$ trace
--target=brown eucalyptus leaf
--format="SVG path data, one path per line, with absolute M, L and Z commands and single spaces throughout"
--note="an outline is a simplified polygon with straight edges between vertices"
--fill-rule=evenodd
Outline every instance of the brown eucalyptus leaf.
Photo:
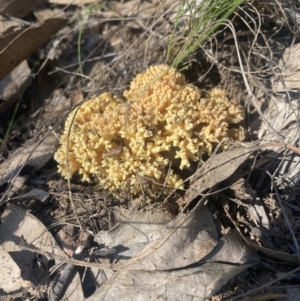
M 58 18 L 53 18 L 37 24 L 27 27 L 18 28 L 14 27 L 7 29 L 0 37 L 0 79 L 2 79 L 8 74 L 20 63 L 40 47 L 44 43 L 50 39 L 52 35 L 66 25 L 67 20 Z M 1 112 L 1 106 L 0 109 Z
M 27 1 L 21 0 L 0 0 L 0 13 L 9 15 L 10 16 L 21 18 L 25 16 L 30 12 L 34 10 L 37 6 L 44 2 L 47 2 L 44 0 L 25 0 Z

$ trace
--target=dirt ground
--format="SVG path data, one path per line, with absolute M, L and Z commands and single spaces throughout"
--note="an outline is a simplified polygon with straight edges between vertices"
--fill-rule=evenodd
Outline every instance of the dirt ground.
M 194 284 L 191 279 L 176 283 L 184 293 L 191 292 L 190 298 L 184 295 L 183 300 L 241 300 L 245 301 L 282 300 L 300 300 L 299 237 L 300 230 L 299 217 L 299 136 L 300 44 L 300 6 L 298 1 L 278 1 L 267 3 L 259 1 L 246 1 L 204 41 L 175 66 L 186 78 L 187 83 L 195 85 L 205 96 L 213 87 L 225 90 L 229 99 L 236 99 L 246 112 L 242 124 L 245 136 L 242 142 L 230 144 L 227 150 L 231 163 L 207 176 L 197 174 L 209 159 L 206 155 L 183 175 L 187 177 L 193 175 L 182 190 L 168 196 L 149 193 L 146 188 L 140 196 L 110 194 L 94 179 L 89 183 L 81 181 L 81 176 L 76 174 L 68 181 L 59 174 L 53 155 L 58 147 L 68 113 L 86 101 L 106 91 L 121 96 L 135 76 L 153 65 L 171 64 L 182 51 L 191 33 L 188 26 L 189 15 L 175 28 L 176 5 L 165 1 L 108 1 L 104 3 L 89 1 L 76 1 L 71 5 L 54 1 L 39 1 L 24 15 L 3 12 L 1 22 L 15 21 L 19 29 L 45 22 L 49 18 L 61 19 L 45 41 L 24 59 L 27 65 L 20 73 L 28 81 L 17 86 L 17 96 L 6 96 L 2 89 L 0 108 L 0 197 L 1 223 L 0 227 L 1 263 L 0 300 L 106 300 L 107 284 L 123 287 L 123 282 L 107 282 L 109 278 L 126 272 L 126 260 L 135 256 L 124 257 L 120 246 L 127 247 L 125 237 L 131 237 L 122 227 L 141 214 L 146 214 L 141 220 L 153 219 L 153 223 L 167 224 L 184 217 L 184 223 L 200 205 L 210 212 L 217 236 L 215 244 L 228 235 L 236 235 L 222 257 L 202 257 L 177 266 L 162 263 L 149 271 L 169 272 L 202 267 L 213 269 L 208 264 L 229 264 L 234 270 L 219 269 L 203 281 L 212 282 L 211 291 L 192 297 Z M 63 283 L 62 296 L 57 297 L 54 287 L 63 271 L 55 266 L 61 262 L 59 256 L 102 264 L 119 264 L 120 268 L 109 271 L 87 265 L 91 272 L 85 272 L 84 266 L 80 267 Z M 95 261 L 90 252 L 85 258 L 73 254 L 80 245 L 89 250 L 93 247 L 102 247 L 99 261 Z M 178 237 L 173 237 L 168 244 L 169 257 L 179 258 L 180 253 L 173 244 Z M 178 296 L 160 295 L 153 289 L 153 296 L 168 300 L 179 300 Z M 139 300 L 133 289 L 124 300 Z M 214 162 L 225 162 L 220 152 L 220 157 L 212 157 Z M 12 241 L 19 249 L 7 249 Z M 133 270 L 148 270 L 142 264 Z M 116 237 L 104 240 L 111 233 L 116 233 Z M 41 241 L 34 233 L 43 233 Z M 237 148 L 242 151 L 238 162 Z M 70 282 L 73 286 L 73 295 L 69 291 Z M 246 156 L 246 145 L 252 149 Z M 197 32 L 192 40 L 199 37 Z

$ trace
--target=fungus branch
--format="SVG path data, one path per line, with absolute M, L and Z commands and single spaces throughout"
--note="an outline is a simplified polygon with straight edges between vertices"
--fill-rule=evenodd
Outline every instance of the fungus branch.
M 125 104 L 123 100 L 109 93 L 105 93 L 84 103 L 76 113 L 71 113 L 65 124 L 65 131 L 61 138 L 61 145 L 54 157 L 59 164 L 59 171 L 64 177 L 69 178 L 77 171 L 81 174 L 83 181 L 90 181 L 92 175 L 96 177 L 102 187 L 114 193 L 120 191 L 135 194 L 143 193 L 138 177 L 154 180 L 148 182 L 148 188 L 155 192 L 159 190 L 160 186 L 176 188 L 183 188 L 183 180 L 180 176 L 180 171 L 190 167 L 191 162 L 200 160 L 204 154 L 210 155 L 215 145 L 227 138 L 235 140 L 242 140 L 244 131 L 237 124 L 243 120 L 243 108 L 234 100 L 228 101 L 225 91 L 218 89 L 211 90 L 206 97 L 202 97 L 200 90 L 195 86 L 187 83 L 183 75 L 166 65 L 151 66 L 144 74 L 137 75 L 131 82 L 130 89 L 124 92 L 124 97 L 129 101 Z M 69 169 L 66 165 L 66 155 L 68 151 Z M 172 168 L 169 170 L 170 163 Z

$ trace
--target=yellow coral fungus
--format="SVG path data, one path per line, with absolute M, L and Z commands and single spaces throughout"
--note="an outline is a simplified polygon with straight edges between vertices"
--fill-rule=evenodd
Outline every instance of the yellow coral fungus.
M 190 162 L 199 160 L 205 152 L 210 154 L 214 145 L 226 138 L 237 140 L 243 132 L 242 128 L 228 129 L 229 124 L 238 124 L 243 118 L 243 108 L 235 101 L 228 101 L 225 91 L 218 89 L 212 89 L 206 98 L 201 98 L 201 93 L 197 87 L 187 83 L 183 75 L 166 65 L 151 66 L 144 74 L 137 75 L 131 83 L 130 89 L 124 92 L 125 101 L 109 93 L 105 93 L 86 102 L 76 110 L 71 113 L 66 122 L 64 134 L 62 135 L 60 147 L 55 155 L 55 159 L 59 164 L 59 171 L 66 178 L 71 177 L 77 170 L 83 176 L 83 180 L 89 181 L 91 176 L 97 177 L 101 186 L 113 192 L 122 191 L 137 194 L 144 190 L 145 183 L 156 191 L 163 185 L 167 187 L 182 188 L 183 179 L 172 168 L 177 164 L 181 170 L 190 166 Z

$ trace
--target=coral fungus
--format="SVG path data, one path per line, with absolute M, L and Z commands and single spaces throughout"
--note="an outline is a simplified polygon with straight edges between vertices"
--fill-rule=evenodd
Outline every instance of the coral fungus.
M 84 103 L 70 114 L 66 121 L 64 133 L 61 138 L 61 145 L 55 156 L 60 173 L 67 178 L 79 171 L 84 181 L 89 181 L 92 176 L 98 179 L 102 187 L 113 192 L 121 191 L 137 194 L 143 191 L 146 184 L 156 192 L 160 186 L 176 188 L 183 188 L 183 181 L 173 167 L 177 164 L 181 170 L 190 166 L 190 162 L 199 160 L 204 153 L 211 154 L 214 145 L 227 138 L 238 140 L 243 131 L 242 127 L 229 128 L 229 125 L 239 123 L 243 118 L 243 108 L 235 101 L 228 101 L 225 91 L 218 89 L 212 89 L 205 98 L 201 98 L 201 93 L 197 87 L 186 82 L 185 77 L 174 69 L 164 65 L 151 66 L 144 74 L 137 75 L 131 83 L 130 89 L 124 92 L 126 101 L 109 93 L 105 93 Z

